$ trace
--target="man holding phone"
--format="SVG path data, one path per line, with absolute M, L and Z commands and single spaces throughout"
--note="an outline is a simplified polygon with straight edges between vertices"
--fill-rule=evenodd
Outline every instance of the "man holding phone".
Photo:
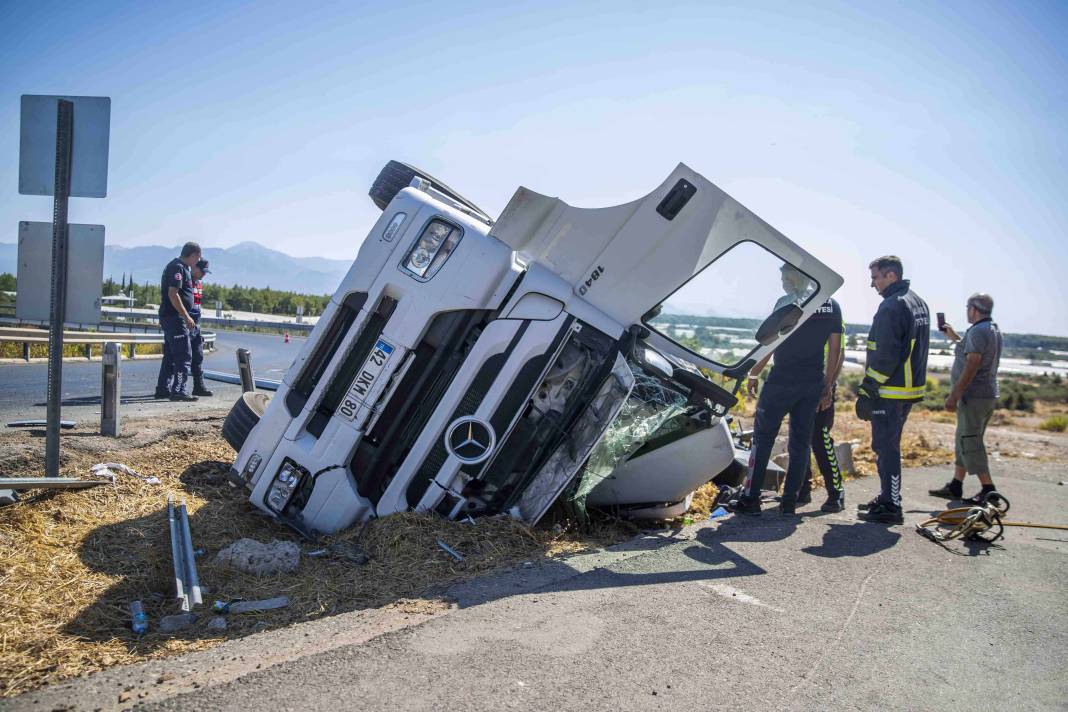
M 955 345 L 954 361 L 951 372 L 951 391 L 945 402 L 945 409 L 958 415 L 955 442 L 955 470 L 953 479 L 941 488 L 929 491 L 929 495 L 951 499 L 961 499 L 963 495 L 963 482 L 967 473 L 978 475 L 982 490 L 968 501 L 978 504 L 991 492 L 997 491 L 991 479 L 984 440 L 985 431 L 994 410 L 999 394 L 997 375 L 1003 344 L 1001 332 L 991 318 L 993 303 L 992 297 L 984 293 L 977 293 L 969 297 L 966 306 L 967 319 L 970 325 L 963 338 L 944 320 L 944 314 L 938 313 L 938 327 Z

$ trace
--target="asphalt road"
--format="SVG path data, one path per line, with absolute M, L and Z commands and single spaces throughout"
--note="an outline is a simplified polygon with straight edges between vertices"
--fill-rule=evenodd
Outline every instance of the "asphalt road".
M 205 354 L 205 369 L 236 373 L 236 349 L 245 348 L 251 350 L 254 370 L 256 376 L 276 380 L 280 379 L 297 355 L 304 342 L 304 337 L 294 337 L 285 345 L 283 335 L 233 331 L 218 331 L 216 350 Z M 47 363 L 10 363 L 0 365 L 0 422 L 45 417 L 47 392 Z M 97 425 L 100 409 L 101 367 L 100 361 L 67 360 L 63 367 L 63 418 Z M 123 360 L 121 367 L 123 414 L 129 417 L 151 415 L 196 407 L 156 400 L 152 397 L 160 365 L 159 358 Z M 211 382 L 210 387 L 217 395 L 208 402 L 219 404 L 233 402 L 241 392 L 239 386 Z
M 1068 532 L 1016 528 L 997 546 L 951 544 L 947 550 L 915 534 L 912 524 L 946 504 L 925 494 L 948 477 L 948 467 L 909 471 L 903 479 L 907 526 L 896 527 L 858 522 L 851 507 L 874 494 L 875 478 L 849 483 L 850 511 L 822 516 L 810 506 L 799 520 L 768 512 L 758 518 L 736 517 L 642 537 L 605 552 L 536 564 L 452 588 L 455 610 L 438 613 L 385 609 L 347 614 L 230 641 L 210 651 L 107 671 L 0 703 L 3 709 L 114 709 L 140 704 L 146 710 L 353 709 L 378 710 L 702 710 L 707 709 L 870 710 L 985 709 L 1065 710 L 1068 697 Z M 1013 504 L 1010 518 L 1068 524 L 1064 465 L 999 462 L 998 482 Z

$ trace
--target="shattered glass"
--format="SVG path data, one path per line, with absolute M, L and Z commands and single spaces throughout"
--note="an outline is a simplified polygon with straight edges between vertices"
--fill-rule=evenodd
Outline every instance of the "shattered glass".
M 567 436 L 549 458 L 534 481 L 526 488 L 518 505 L 522 519 L 533 524 L 540 518 L 571 480 L 596 443 L 605 441 L 601 436 L 606 427 L 618 420 L 617 415 L 626 404 L 634 382 L 634 374 L 625 359 L 618 353 L 610 375 L 570 430 Z
M 586 498 L 592 490 L 612 473 L 614 469 L 641 448 L 654 434 L 663 435 L 667 433 L 671 421 L 686 410 L 687 398 L 684 394 L 670 387 L 662 380 L 648 373 L 637 363 L 628 360 L 627 364 L 632 371 L 635 384 L 629 396 L 601 439 L 590 453 L 587 463 L 570 495 L 568 502 L 572 515 L 582 522 L 587 521 Z

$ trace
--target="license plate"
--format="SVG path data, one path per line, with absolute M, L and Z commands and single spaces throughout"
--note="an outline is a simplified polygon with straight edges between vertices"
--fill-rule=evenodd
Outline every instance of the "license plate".
M 395 349 L 395 347 L 380 338 L 365 361 L 352 383 L 344 400 L 338 408 L 338 414 L 349 421 L 353 421 L 363 406 L 368 406 L 367 398 Z

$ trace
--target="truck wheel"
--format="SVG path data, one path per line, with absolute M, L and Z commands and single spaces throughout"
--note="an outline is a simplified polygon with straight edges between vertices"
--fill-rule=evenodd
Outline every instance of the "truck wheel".
M 271 397 L 269 394 L 259 391 L 245 392 L 236 402 L 227 416 L 222 427 L 222 434 L 224 438 L 236 452 L 240 451 L 249 434 L 261 418 Z
M 489 219 L 484 211 L 445 184 L 424 171 L 408 164 L 392 160 L 387 163 L 373 183 L 369 191 L 369 195 L 377 207 L 381 210 L 385 210 L 394 197 L 403 189 L 409 186 L 414 178 L 418 176 L 432 183 L 434 188 L 479 214 Z

